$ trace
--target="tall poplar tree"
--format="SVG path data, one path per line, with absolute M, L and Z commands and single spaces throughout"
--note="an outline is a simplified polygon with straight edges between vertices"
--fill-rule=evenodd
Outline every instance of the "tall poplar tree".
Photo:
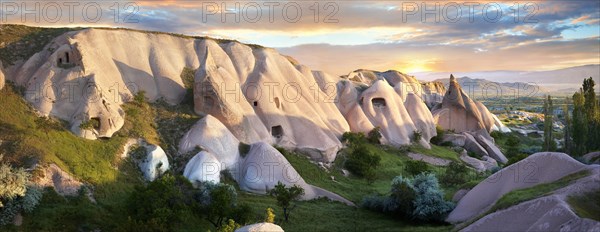
M 586 146 L 586 142 L 588 135 L 588 125 L 585 112 L 585 99 L 583 93 L 583 89 L 573 95 L 573 111 L 572 128 L 573 132 L 577 132 L 572 134 L 573 148 L 573 156 L 581 156 L 587 151 Z
M 546 151 L 555 151 L 556 147 L 556 145 L 554 141 L 552 133 L 553 131 L 553 106 L 552 99 L 550 95 L 548 95 L 547 98 L 544 103 L 544 139 L 543 150 Z

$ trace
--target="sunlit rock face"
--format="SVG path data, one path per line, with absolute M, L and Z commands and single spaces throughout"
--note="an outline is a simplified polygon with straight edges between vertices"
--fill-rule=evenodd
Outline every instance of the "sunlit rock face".
M 568 155 L 561 153 L 542 152 L 531 155 L 527 158 L 516 163 L 495 173 L 469 191 L 458 203 L 456 207 L 450 214 L 446 220 L 453 223 L 466 221 L 486 212 L 493 204 L 505 194 L 514 190 L 527 188 L 539 184 L 552 182 L 570 174 L 583 170 L 590 167 L 577 161 Z M 535 175 L 521 175 L 518 173 L 527 171 L 535 168 Z M 517 173 L 516 169 L 520 170 Z
M 326 94 L 320 87 L 326 85 L 329 77 L 325 74 L 318 72 L 316 77 L 308 68 L 294 64 L 274 50 L 261 48 L 250 50 L 250 55 L 241 57 L 237 54 L 230 54 L 213 41 L 207 41 L 198 45 L 204 47 L 203 60 L 196 74 L 194 93 L 195 111 L 200 114 L 210 114 L 218 119 L 241 141 L 245 143 L 265 142 L 275 144 L 282 147 L 299 150 L 317 160 L 332 162 L 337 152 L 342 146 L 339 139 L 344 132 L 351 130 L 347 122 L 335 105 L 335 93 Z M 250 70 L 244 78 L 234 68 L 246 70 L 243 65 L 249 65 Z M 242 57 L 246 59 L 241 63 Z M 228 57 L 239 57 L 233 59 Z
M 151 102 L 161 99 L 170 104 L 178 104 L 187 93 L 181 74 L 185 67 L 196 70 L 194 93 L 195 111 L 200 114 L 210 114 L 218 119 L 243 143 L 265 142 L 304 151 L 317 159 L 330 162 L 341 147 L 339 139 L 343 132 L 350 130 L 348 124 L 335 105 L 335 92 L 327 95 L 321 88 L 328 81 L 336 81 L 334 77 L 321 72 L 313 71 L 299 64 L 293 64 L 291 60 L 272 49 L 246 45 L 236 42 L 125 30 L 95 29 L 85 29 L 67 33 L 56 38 L 43 50 L 15 67 L 11 79 L 28 90 L 26 98 L 42 115 L 51 115 L 70 122 L 72 131 L 80 136 L 91 139 L 110 137 L 123 126 L 125 114 L 119 105 L 132 100 L 136 93 L 144 90 L 146 99 Z M 89 125 L 90 120 L 93 127 L 80 125 Z
M 396 146 L 411 144 L 413 135 L 417 132 L 422 134 L 422 138 L 417 142 L 426 147 L 430 147 L 429 140 L 436 135 L 435 122 L 422 97 L 422 86 L 415 78 L 396 71 L 379 72 L 367 70 L 358 70 L 351 73 L 338 83 L 338 98 L 337 106 L 348 122 L 352 131 L 367 133 L 376 127 L 380 127 L 384 143 Z

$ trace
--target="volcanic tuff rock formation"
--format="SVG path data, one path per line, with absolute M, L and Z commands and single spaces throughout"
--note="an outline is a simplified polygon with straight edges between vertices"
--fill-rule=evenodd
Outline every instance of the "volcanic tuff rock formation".
M 255 224 L 247 225 L 235 230 L 235 232 L 284 232 L 284 230 L 279 226 L 275 224 L 271 223 L 257 223 Z
M 410 144 L 414 132 L 421 132 L 423 136 L 419 143 L 429 148 L 429 140 L 436 135 L 435 124 L 433 117 L 423 101 L 421 85 L 415 78 L 396 71 L 378 72 L 366 70 L 358 70 L 351 73 L 336 85 L 338 89 L 337 106 L 350 125 L 351 131 L 367 133 L 375 127 L 380 127 L 384 142 L 391 145 L 397 146 Z
M 186 37 L 126 30 L 85 29 L 67 33 L 54 39 L 44 50 L 34 55 L 26 62 L 17 64 L 12 70 L 11 79 L 27 88 L 27 100 L 44 115 L 52 115 L 70 122 L 73 132 L 87 138 L 109 137 L 123 125 L 124 114 L 120 106 L 140 90 L 144 90 L 149 101 L 154 101 L 160 98 L 171 104 L 177 104 L 182 100 L 186 91 L 180 75 L 184 67 L 199 68 L 196 75 L 196 112 L 213 115 L 223 122 L 238 139 L 246 143 L 262 141 L 277 144 L 284 147 L 301 149 L 324 161 L 332 161 L 342 144 L 338 139 L 344 131 L 349 131 L 348 124 L 333 103 L 334 94 L 328 95 L 321 90 L 312 71 L 303 66 L 292 64 L 289 60 L 272 49 L 248 46 L 238 42 Z M 90 120 L 94 121 L 95 128 L 84 130 L 79 125 Z M 317 81 L 323 81 L 326 76 L 319 72 Z M 309 132 L 314 136 L 302 136 Z M 211 93 L 204 97 L 205 90 Z
M 545 152 L 531 155 L 527 158 L 497 172 L 487 178 L 472 189 L 459 201 L 455 209 L 451 212 L 446 220 L 451 223 L 457 223 L 470 220 L 484 213 L 492 207 L 497 200 L 510 191 L 531 187 L 540 184 L 553 182 L 572 173 L 588 169 L 598 169 L 598 166 L 590 166 L 580 163 L 564 153 L 557 153 Z
M 262 141 L 276 144 L 285 148 L 301 150 L 315 159 L 330 162 L 334 160 L 337 152 L 342 146 L 339 138 L 343 132 L 350 130 L 348 124 L 333 103 L 319 87 L 311 71 L 302 66 L 295 66 L 273 49 L 258 49 L 253 51 L 247 50 L 249 54 L 240 56 L 236 61 L 243 58 L 247 60 L 237 65 L 231 64 L 223 50 L 214 42 L 206 41 L 206 51 L 203 62 L 196 74 L 195 81 L 195 109 L 197 113 L 213 115 L 226 125 L 235 136 L 241 141 L 248 144 Z M 246 65 L 254 70 L 250 73 L 238 75 L 233 67 L 240 69 L 239 65 Z
M 326 197 L 349 204 L 348 201 L 335 194 L 307 184 L 280 152 L 267 143 L 260 142 L 249 145 L 242 144 L 233 135 L 220 121 L 211 115 L 207 115 L 196 123 L 184 136 L 180 142 L 179 149 L 180 153 L 190 152 L 197 148 L 202 149 L 187 164 L 184 171 L 184 176 L 194 184 L 205 181 L 220 182 L 220 173 L 225 170 L 229 172 L 242 190 L 261 194 L 265 194 L 267 190 L 271 189 L 279 182 L 289 185 L 297 184 L 304 188 L 306 192 L 303 199 L 313 199 L 319 197 Z M 249 146 L 242 150 L 241 146 Z
M 74 133 L 86 138 L 110 137 L 123 126 L 125 114 L 119 105 L 132 99 L 133 95 L 142 90 L 149 101 L 162 99 L 171 104 L 179 104 L 186 92 L 180 73 L 186 67 L 195 69 L 194 99 L 195 111 L 202 115 L 211 115 L 223 123 L 234 138 L 246 144 L 264 142 L 300 151 L 319 161 L 332 162 L 342 145 L 339 139 L 345 131 L 368 132 L 377 126 L 381 128 L 385 142 L 396 146 L 409 144 L 414 132 L 419 131 L 423 136 L 419 143 L 428 148 L 428 140 L 435 135 L 435 118 L 427 109 L 424 99 L 434 99 L 445 91 L 437 82 L 422 85 L 413 77 L 394 71 L 378 72 L 359 69 L 342 79 L 317 71 L 312 71 L 290 58 L 280 55 L 273 49 L 251 46 L 232 41 L 223 41 L 126 30 L 86 29 L 66 33 L 56 38 L 42 51 L 10 68 L 12 81 L 27 88 L 26 98 L 42 115 L 52 115 L 70 122 Z M 466 104 L 469 117 L 457 121 L 467 129 L 492 128 L 494 120 L 484 106 L 471 102 L 466 95 L 461 101 Z M 448 110 L 451 115 L 461 115 L 460 107 L 454 107 L 446 95 L 441 111 Z M 449 92 L 460 92 L 460 86 L 453 86 Z M 439 113 L 436 118 L 445 126 L 449 120 L 440 120 Z M 214 156 L 222 153 L 210 151 Z
M 494 123 L 492 115 L 486 109 L 482 112 L 482 104 L 473 101 L 455 80 L 454 76 L 451 76 L 449 87 L 443 99 L 442 103 L 435 106 L 432 110 L 432 114 L 437 120 L 437 124 L 443 128 L 449 130 L 454 130 L 455 132 L 476 131 L 484 128 L 490 132 Z
M 442 103 L 443 98 L 446 92 L 446 87 L 445 89 L 443 82 L 434 81 L 430 82 L 422 83 L 422 87 L 423 91 L 422 97 L 429 109 L 433 108 L 436 104 Z
M 167 155 L 161 147 L 156 145 L 145 145 L 144 147 L 146 151 L 146 157 L 138 164 L 143 174 L 145 179 L 149 181 L 152 181 L 165 172 L 169 169 L 169 163 Z
M 554 191 L 550 194 L 512 206 L 506 209 L 489 214 L 466 227 L 461 231 L 600 231 L 600 222 L 585 218 L 580 218 L 573 210 L 567 201 L 568 197 L 587 195 L 600 190 L 600 186 L 598 178 L 600 174 L 600 166 L 586 166 L 591 173 L 589 176 L 581 178 L 562 188 Z M 564 153 L 559 155 L 566 156 Z

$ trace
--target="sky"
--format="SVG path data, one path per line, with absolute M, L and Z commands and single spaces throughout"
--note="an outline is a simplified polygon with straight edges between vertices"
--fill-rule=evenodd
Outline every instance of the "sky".
M 224 38 L 276 48 L 283 54 L 288 55 L 313 69 L 341 75 L 360 68 L 384 71 L 392 69 L 408 73 L 435 72 L 473 72 L 502 70 L 543 71 L 590 64 L 600 64 L 600 1 L 593 0 L 573 1 L 454 1 L 291 1 L 281 2 L 259 1 L 115 1 L 14 1 L 0 0 L 0 23 L 14 23 L 38 26 L 58 27 L 71 26 L 120 27 Z

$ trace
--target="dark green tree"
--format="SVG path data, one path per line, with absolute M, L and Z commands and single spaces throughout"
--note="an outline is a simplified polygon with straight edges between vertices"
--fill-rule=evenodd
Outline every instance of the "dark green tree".
M 573 146 L 572 150 L 573 156 L 581 156 L 587 151 L 586 146 L 586 142 L 588 135 L 588 127 L 587 118 L 585 114 L 585 100 L 582 91 L 576 92 L 573 96 L 573 109 L 572 130 L 578 133 L 573 133 L 572 136 Z
M 360 177 L 364 177 L 370 184 L 374 181 L 376 177 L 376 168 L 380 165 L 381 157 L 368 149 L 364 143 L 360 143 L 351 147 L 344 165 L 349 171 L 356 175 Z
M 213 184 L 208 191 L 208 197 L 204 196 L 201 200 L 203 203 L 201 210 L 205 216 L 205 218 L 219 230 L 228 220 L 233 220 L 240 223 L 244 223 L 248 221 L 251 215 L 251 208 L 246 204 L 238 205 L 237 200 L 237 194 L 233 186 L 224 184 Z
M 290 212 L 297 205 L 291 206 L 292 202 L 298 200 L 304 193 L 304 189 L 297 185 L 287 188 L 283 183 L 279 182 L 274 188 L 269 191 L 269 195 L 275 197 L 279 206 L 283 208 L 284 215 L 285 221 L 288 221 Z
M 572 140 L 571 138 L 572 128 L 571 116 L 570 118 L 569 107 L 570 101 L 569 97 L 566 97 L 564 106 L 563 107 L 564 118 L 565 122 L 564 133 L 563 144 L 563 148 L 564 152 L 568 154 L 572 154 Z
M 550 95 L 548 95 L 546 100 L 544 102 L 544 137 L 543 150 L 546 151 L 553 151 L 556 149 L 556 145 L 554 141 L 553 134 L 553 106 L 552 99 Z
M 514 135 L 509 135 L 505 143 L 506 147 L 506 154 L 508 158 L 518 155 L 519 151 L 519 147 L 521 142 L 518 137 Z
M 584 80 L 582 87 L 583 87 L 583 93 L 585 100 L 584 106 L 586 118 L 587 118 L 589 127 L 588 133 L 587 144 L 587 151 L 594 151 L 600 149 L 600 114 L 599 110 L 598 101 L 595 91 L 595 83 L 591 76 L 590 78 Z

